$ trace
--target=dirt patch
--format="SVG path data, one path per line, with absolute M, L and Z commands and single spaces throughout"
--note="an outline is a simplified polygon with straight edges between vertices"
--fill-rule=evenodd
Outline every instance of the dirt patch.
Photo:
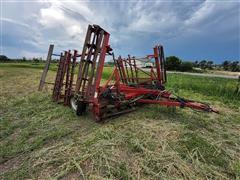
M 23 163 L 26 158 L 27 157 L 22 156 L 24 155 L 19 155 L 0 164 L 0 174 L 4 174 L 3 173 L 12 171 L 18 169 Z

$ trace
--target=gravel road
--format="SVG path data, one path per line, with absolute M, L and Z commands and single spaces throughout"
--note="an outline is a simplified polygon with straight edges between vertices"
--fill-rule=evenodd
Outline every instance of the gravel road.
M 201 73 L 197 73 L 183 72 L 168 71 L 167 72 L 167 73 L 172 74 L 183 74 L 197 76 L 212 77 L 228 78 L 231 79 L 238 79 L 240 75 L 240 74 L 239 72 L 239 76 L 225 75 L 210 74 Z

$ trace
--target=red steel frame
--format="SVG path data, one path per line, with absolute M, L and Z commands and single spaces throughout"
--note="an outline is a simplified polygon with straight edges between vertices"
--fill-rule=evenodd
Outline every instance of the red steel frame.
M 129 112 L 138 104 L 159 104 L 157 105 L 172 107 L 170 106 L 179 107 L 188 107 L 193 109 L 200 110 L 208 112 L 218 112 L 210 107 L 208 104 L 193 101 L 178 97 L 174 97 L 171 92 L 165 90 L 164 85 L 167 81 L 166 76 L 165 63 L 163 47 L 159 45 L 154 47 L 154 55 L 148 55 L 148 57 L 154 57 L 156 66 L 154 71 L 152 67 L 151 73 L 146 72 L 138 68 L 134 62 L 132 65 L 129 55 L 127 60 L 120 57 L 116 60 L 114 60 L 115 64 L 115 68 L 112 74 L 105 84 L 106 85 L 99 87 L 99 91 L 97 98 L 98 105 L 94 103 L 93 109 L 94 116 L 96 121 L 106 118 L 124 113 Z M 134 70 L 136 75 L 136 70 L 140 70 L 148 75 L 145 82 L 139 82 L 140 78 L 134 76 Z M 110 105 L 111 110 L 115 108 L 115 111 L 108 111 Z M 111 86 L 110 84 L 111 80 L 115 82 Z M 108 97 L 115 96 L 115 100 Z M 156 84 L 153 86 L 148 86 L 152 84 Z M 156 70 L 157 75 L 154 74 Z M 136 83 L 133 86 L 132 83 Z

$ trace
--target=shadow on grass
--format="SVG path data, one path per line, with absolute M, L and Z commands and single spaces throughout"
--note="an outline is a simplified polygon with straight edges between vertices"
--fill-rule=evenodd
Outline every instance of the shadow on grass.
M 213 123 L 212 119 L 209 119 L 209 113 L 196 111 L 189 109 L 183 109 L 176 107 L 171 107 L 153 106 L 143 107 L 144 116 L 148 118 L 158 120 L 156 119 L 163 120 L 167 120 L 170 122 L 175 122 L 180 123 L 184 125 L 190 130 L 194 130 L 203 128 L 209 131 L 215 131 L 209 126 Z

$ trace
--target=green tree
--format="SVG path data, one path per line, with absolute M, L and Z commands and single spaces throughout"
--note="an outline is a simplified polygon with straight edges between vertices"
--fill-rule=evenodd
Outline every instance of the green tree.
M 24 57 L 23 56 L 22 61 L 26 61 L 26 57 Z
M 230 63 L 229 66 L 229 70 L 234 71 L 232 72 L 236 72 L 240 71 L 240 68 L 239 61 L 234 61 Z
M 170 56 L 166 58 L 166 69 L 169 70 L 179 70 L 180 69 L 181 61 L 178 57 L 174 56 Z
M 213 61 L 207 61 L 206 64 L 207 68 L 209 69 L 213 69 Z
M 185 61 L 181 63 L 180 66 L 180 71 L 184 71 L 182 72 L 188 71 L 192 71 L 193 69 L 193 63 L 191 62 L 187 62 Z
M 196 60 L 193 64 L 194 67 L 199 67 L 199 62 L 197 61 Z
M 207 61 L 205 60 L 203 60 L 199 62 L 199 67 L 202 69 L 206 69 L 207 67 Z
M 232 63 L 229 61 L 225 60 L 222 64 L 224 70 L 229 70 L 229 65 Z
M 5 62 L 5 61 L 9 61 L 10 60 L 7 56 L 3 55 L 0 55 L 0 61 Z
M 38 63 L 39 61 L 39 59 L 34 57 L 33 60 L 34 63 Z

